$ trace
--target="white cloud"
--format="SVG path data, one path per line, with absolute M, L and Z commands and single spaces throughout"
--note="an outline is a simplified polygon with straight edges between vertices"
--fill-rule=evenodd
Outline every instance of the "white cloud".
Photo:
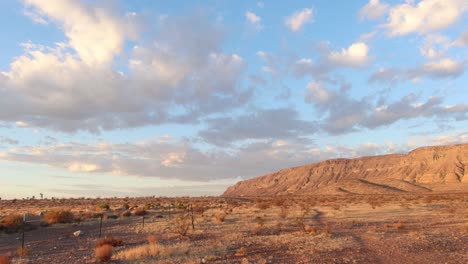
M 305 8 L 301 10 L 296 12 L 289 17 L 285 20 L 285 25 L 292 31 L 299 31 L 305 24 L 313 19 L 313 9 L 311 8 Z
M 335 93 L 330 90 L 326 89 L 322 84 L 317 82 L 312 81 L 307 84 L 307 90 L 305 98 L 305 101 L 310 103 L 325 104 L 326 104 L 332 101 L 336 95 Z
M 446 28 L 456 22 L 466 10 L 467 6 L 467 2 L 464 0 L 423 0 L 415 4 L 414 1 L 408 1 L 405 3 L 391 7 L 387 24 L 383 25 L 388 31 L 391 36 L 406 35 L 412 33 L 417 33 L 424 34 Z
M 261 17 L 260 17 L 253 12 L 249 11 L 246 11 L 245 14 L 245 16 L 248 22 L 254 25 L 258 28 L 262 27 L 261 26 L 260 21 L 261 23 Z
M 430 59 L 435 59 L 440 57 L 443 56 L 450 46 L 450 39 L 445 36 L 437 34 L 430 34 L 426 36 L 425 37 L 423 41 L 423 45 L 419 48 L 421 55 Z
M 363 19 L 377 19 L 383 17 L 385 14 L 389 9 L 389 5 L 385 3 L 382 3 L 378 0 L 370 0 L 364 7 L 360 9 L 359 14 L 360 18 Z
M 189 16 L 182 18 L 168 17 L 156 25 L 156 38 L 148 44 L 136 46 L 127 56 L 129 57 L 128 71 L 120 72 L 115 69 L 113 63 L 104 63 L 108 60 L 114 61 L 119 44 L 109 48 L 106 43 L 94 45 L 93 41 L 100 41 L 78 33 L 87 28 L 82 25 L 75 26 L 68 23 L 79 23 L 82 15 L 87 22 L 96 22 L 96 29 L 104 30 L 98 34 L 105 39 L 108 31 L 101 27 L 102 23 L 115 25 L 104 16 L 99 20 L 101 14 L 107 14 L 106 9 L 77 7 L 72 13 L 77 13 L 77 19 L 66 18 L 65 31 L 78 27 L 77 35 L 71 35 L 70 43 L 76 41 L 82 44 L 76 46 L 79 57 L 70 48 L 70 44 L 75 50 L 75 44 L 58 43 L 55 47 L 48 47 L 27 43 L 23 45 L 26 53 L 13 59 L 8 70 L 0 73 L 0 122 L 17 122 L 18 126 L 40 127 L 69 132 L 81 130 L 95 132 L 119 128 L 136 127 L 166 123 L 183 123 L 196 122 L 202 116 L 241 106 L 251 97 L 251 90 L 243 87 L 239 81 L 246 68 L 246 62 L 237 54 L 223 53 L 221 49 L 222 30 L 202 17 Z M 40 5 L 56 16 L 63 16 L 55 13 L 59 11 L 39 1 Z M 62 9 L 64 4 L 75 5 L 80 3 L 63 1 L 56 8 Z M 115 39 L 116 35 L 111 29 L 109 39 Z M 125 40 L 118 38 L 117 44 Z M 103 63 L 89 63 L 96 60 Z
M 68 0 L 24 0 L 26 6 L 32 9 L 27 12 L 34 12 L 41 16 L 46 16 L 60 25 L 64 30 L 65 34 L 69 40 L 69 44 L 77 53 L 82 60 L 89 65 L 105 63 L 110 63 L 116 55 L 120 54 L 124 44 L 125 38 L 133 34 L 129 25 L 122 20 L 117 19 L 108 9 L 84 4 L 78 1 Z
M 76 162 L 74 163 L 73 163 L 68 166 L 68 170 L 72 172 L 82 172 L 86 173 L 95 172 L 99 171 L 99 166 L 95 164 L 91 163 L 86 163 Z
M 407 69 L 385 68 L 381 68 L 372 74 L 368 81 L 374 82 L 377 81 L 394 83 L 394 82 L 407 80 L 414 81 L 420 80 L 422 78 L 440 79 L 443 78 L 455 78 L 460 76 L 464 73 L 465 69 L 465 62 L 456 61 L 450 58 L 445 57 L 437 60 L 433 60 L 425 64 L 413 68 Z
M 462 74 L 464 70 L 464 66 L 462 62 L 458 62 L 450 58 L 443 58 L 443 59 L 425 64 L 422 68 L 422 72 L 425 74 L 435 76 L 458 76 Z
M 336 51 L 332 52 L 328 55 L 328 59 L 330 63 L 343 66 L 354 67 L 358 67 L 363 66 L 369 62 L 370 58 L 368 54 L 369 52 L 369 48 L 367 44 L 363 42 L 357 42 L 350 45 L 347 49 L 342 49 L 340 53 Z

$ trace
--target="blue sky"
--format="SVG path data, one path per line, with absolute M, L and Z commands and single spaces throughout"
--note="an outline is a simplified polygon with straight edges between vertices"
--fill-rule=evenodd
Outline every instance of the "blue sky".
M 468 142 L 468 77 L 466 70 L 468 59 L 468 4 L 463 0 L 379 1 L 295 1 L 270 3 L 266 1 L 123 1 L 25 0 L 0 2 L 0 185 L 0 198 L 38 197 L 41 192 L 47 197 L 178 195 L 219 195 L 229 184 L 280 169 L 338 157 L 354 157 L 407 151 L 420 146 Z

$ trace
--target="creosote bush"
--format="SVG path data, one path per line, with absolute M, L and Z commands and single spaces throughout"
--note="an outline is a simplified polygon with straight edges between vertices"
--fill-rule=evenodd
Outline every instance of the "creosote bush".
M 97 241 L 96 246 L 97 247 L 99 247 L 105 245 L 111 245 L 112 247 L 121 246 L 123 243 L 121 239 L 116 238 L 112 236 L 108 236 L 106 237 L 101 239 Z
M 17 214 L 12 214 L 5 216 L 0 222 L 0 227 L 6 231 L 7 232 L 18 232 L 21 228 L 23 224 L 23 218 L 21 215 Z
M 132 214 L 136 216 L 143 216 L 147 214 L 146 210 L 142 209 L 136 209 L 132 211 Z
M 72 212 L 67 210 L 49 210 L 51 211 L 47 211 L 44 215 L 44 220 L 47 224 L 66 223 L 72 223 L 74 220 L 74 216 Z
M 95 252 L 96 259 L 101 262 L 107 262 L 111 260 L 112 256 L 112 246 L 108 244 L 104 244 L 104 245 L 96 247 Z
M 154 245 L 157 244 L 158 240 L 159 240 L 157 236 L 155 235 L 148 235 L 147 238 L 147 240 L 150 245 Z
M 179 216 L 174 219 L 174 231 L 179 235 L 184 237 L 187 236 L 188 231 L 191 225 L 191 222 L 188 214 L 184 214 Z
M 17 250 L 17 254 L 19 257 L 23 257 L 29 254 L 30 250 L 28 248 L 18 247 Z

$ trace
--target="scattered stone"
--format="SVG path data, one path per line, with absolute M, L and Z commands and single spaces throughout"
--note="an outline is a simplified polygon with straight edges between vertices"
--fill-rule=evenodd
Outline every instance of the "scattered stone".
M 79 236 L 83 235 L 83 232 L 80 230 L 76 231 L 72 234 L 76 237 L 80 237 Z

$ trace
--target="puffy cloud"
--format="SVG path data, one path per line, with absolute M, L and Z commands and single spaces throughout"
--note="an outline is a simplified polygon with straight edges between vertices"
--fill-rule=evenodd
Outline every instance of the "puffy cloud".
M 287 18 L 286 17 L 285 23 L 286 27 L 287 27 L 292 31 L 299 31 L 305 24 L 313 19 L 313 9 L 311 8 L 305 8 L 301 10 L 296 12 Z
M 430 97 L 425 103 L 418 102 L 418 98 L 415 94 L 410 94 L 392 103 L 388 103 L 382 98 L 375 102 L 369 98 L 355 99 L 349 96 L 343 88 L 339 92 L 328 88 L 321 84 L 310 82 L 307 88 L 308 93 L 305 98 L 306 102 L 311 103 L 318 111 L 324 115 L 323 119 L 318 121 L 319 128 L 331 134 L 341 134 L 357 130 L 363 128 L 372 129 L 384 126 L 390 125 L 401 120 L 405 120 L 423 117 L 430 118 L 464 120 L 468 119 L 468 104 L 447 105 L 443 105 L 443 100 L 438 97 Z
M 0 159 L 4 160 L 51 166 L 52 167 L 80 173 L 103 173 L 118 176 L 130 176 L 153 177 L 164 179 L 174 179 L 196 182 L 257 176 L 270 171 L 306 163 L 311 160 L 307 150 L 310 146 L 294 139 L 286 140 L 257 140 L 230 151 L 202 151 L 196 148 L 186 141 L 180 141 L 170 137 L 164 136 L 152 140 L 120 144 L 106 142 L 85 144 L 81 143 L 59 143 L 51 145 L 12 148 L 0 153 Z M 235 166 L 236 170 L 229 169 Z
M 430 34 L 424 38 L 423 45 L 419 48 L 421 55 L 430 59 L 435 59 L 443 56 L 450 46 L 450 40 L 446 37 L 442 35 L 434 34 Z
M 82 174 L 93 174 L 97 173 L 117 176 L 154 177 L 164 180 L 181 180 L 202 188 L 207 184 L 221 183 L 227 180 L 230 184 L 234 178 L 250 178 L 281 169 L 297 166 L 332 158 L 344 157 L 348 158 L 376 154 L 384 154 L 395 149 L 392 145 L 385 144 L 381 145 L 369 142 L 355 146 L 337 145 L 328 145 L 320 148 L 310 142 L 299 139 L 264 139 L 254 140 L 239 147 L 234 150 L 214 151 L 201 151 L 185 141 L 180 141 L 168 136 L 164 136 L 150 140 L 120 144 L 107 142 L 89 143 L 58 143 L 51 145 L 12 148 L 5 151 L 0 151 L 0 160 L 4 160 L 49 166 Z M 100 191 L 99 185 L 91 187 Z M 180 185 L 185 186 L 182 181 Z
M 334 82 L 329 74 L 332 71 L 341 67 L 360 68 L 368 64 L 373 59 L 369 55 L 369 46 L 363 42 L 357 42 L 352 44 L 346 49 L 343 48 L 340 52 L 331 50 L 328 43 L 318 46 L 318 58 L 313 59 L 311 58 L 303 58 L 297 59 L 291 64 L 292 71 L 296 76 L 301 77 L 308 75 L 312 76 L 314 79 L 322 81 L 325 80 Z
M 307 92 L 305 97 L 305 101 L 311 103 L 315 103 L 321 105 L 326 104 L 332 101 L 337 96 L 336 93 L 332 92 L 332 91 L 325 88 L 321 83 L 315 82 L 314 83 L 313 81 L 308 83 L 307 88 Z
M 82 60 L 89 65 L 112 62 L 113 58 L 121 52 L 126 37 L 131 36 L 135 34 L 129 23 L 125 23 L 123 20 L 119 19 L 106 8 L 101 8 L 96 6 L 88 5 L 78 1 L 68 0 L 24 0 L 25 5 L 41 16 L 45 16 L 57 23 L 63 28 L 65 34 L 69 40 L 68 44 L 74 49 Z
M 424 77 L 435 79 L 448 78 L 454 78 L 458 77 L 464 73 L 465 67 L 465 62 L 456 61 L 450 58 L 445 58 L 438 60 L 429 62 L 418 67 L 402 70 L 404 69 L 388 68 L 382 68 L 378 70 L 371 75 L 369 79 L 370 82 L 387 82 L 391 83 L 399 81 L 412 80 L 418 80 Z
M 256 26 L 257 29 L 260 29 L 261 27 L 261 17 L 260 17 L 256 14 L 255 13 L 250 11 L 246 11 L 245 14 L 245 16 L 248 22 Z
M 382 17 L 386 14 L 389 9 L 389 5 L 385 3 L 382 3 L 378 0 L 370 0 L 364 7 L 360 9 L 359 14 L 360 18 L 363 19 L 377 19 Z
M 445 58 L 438 61 L 432 62 L 430 62 L 422 66 L 421 73 L 424 74 L 431 76 L 438 77 L 455 77 L 461 75 L 464 71 L 464 64 L 460 62 L 458 62 L 450 58 Z
M 203 129 L 199 132 L 199 136 L 207 142 L 221 146 L 225 146 L 237 142 L 247 140 L 263 140 L 294 139 L 300 138 L 314 133 L 316 129 L 314 123 L 300 119 L 298 112 L 290 108 L 279 108 L 275 109 L 257 109 L 236 117 L 224 117 L 207 119 L 207 128 Z
M 455 23 L 467 9 L 467 3 L 463 0 L 423 0 L 414 5 L 414 1 L 407 1 L 406 3 L 397 5 L 392 7 L 389 12 L 388 23 L 383 25 L 388 31 L 391 36 L 406 35 L 412 33 L 418 33 L 423 34 L 443 29 Z
M 347 49 L 342 49 L 341 52 L 335 52 L 337 51 L 332 52 L 328 55 L 328 59 L 330 63 L 343 66 L 354 67 L 358 67 L 362 66 L 366 64 L 370 61 L 370 57 L 368 55 L 369 49 L 368 45 L 363 42 L 352 43 Z
M 250 98 L 252 91 L 241 86 L 240 79 L 246 68 L 246 63 L 238 54 L 228 54 L 221 51 L 223 32 L 220 27 L 199 16 L 190 16 L 183 18 L 166 18 L 157 25 L 154 34 L 159 37 L 149 44 L 135 46 L 129 54 L 128 70 L 124 73 L 116 71 L 112 65 L 104 62 L 118 53 L 123 40 L 123 35 L 118 35 L 114 30 L 109 30 L 109 39 L 114 39 L 114 44 L 109 46 L 104 42 L 94 45 L 93 41 L 99 42 L 94 33 L 79 34 L 87 29 L 88 23 L 95 23 L 100 32 L 99 37 L 105 37 L 108 32 L 102 23 L 109 26 L 120 25 L 120 22 L 104 22 L 110 19 L 105 9 L 77 7 L 73 12 L 74 19 L 61 16 L 59 10 L 75 7 L 79 2 L 60 1 L 56 8 L 48 6 L 48 2 L 32 1 L 28 3 L 37 5 L 40 10 L 54 19 L 64 19 L 66 34 L 70 29 L 70 42 L 79 44 L 59 44 L 54 47 L 45 47 L 29 43 L 24 44 L 25 54 L 14 59 L 11 63 L 8 71 L 0 73 L 0 121 L 41 127 L 70 132 L 81 130 L 95 132 L 119 128 L 135 127 L 166 123 L 181 123 L 196 122 L 202 116 L 241 106 Z M 72 25 L 85 20 L 85 25 Z M 79 57 L 71 51 L 70 47 L 78 53 Z M 89 63 L 96 60 L 103 63 Z

